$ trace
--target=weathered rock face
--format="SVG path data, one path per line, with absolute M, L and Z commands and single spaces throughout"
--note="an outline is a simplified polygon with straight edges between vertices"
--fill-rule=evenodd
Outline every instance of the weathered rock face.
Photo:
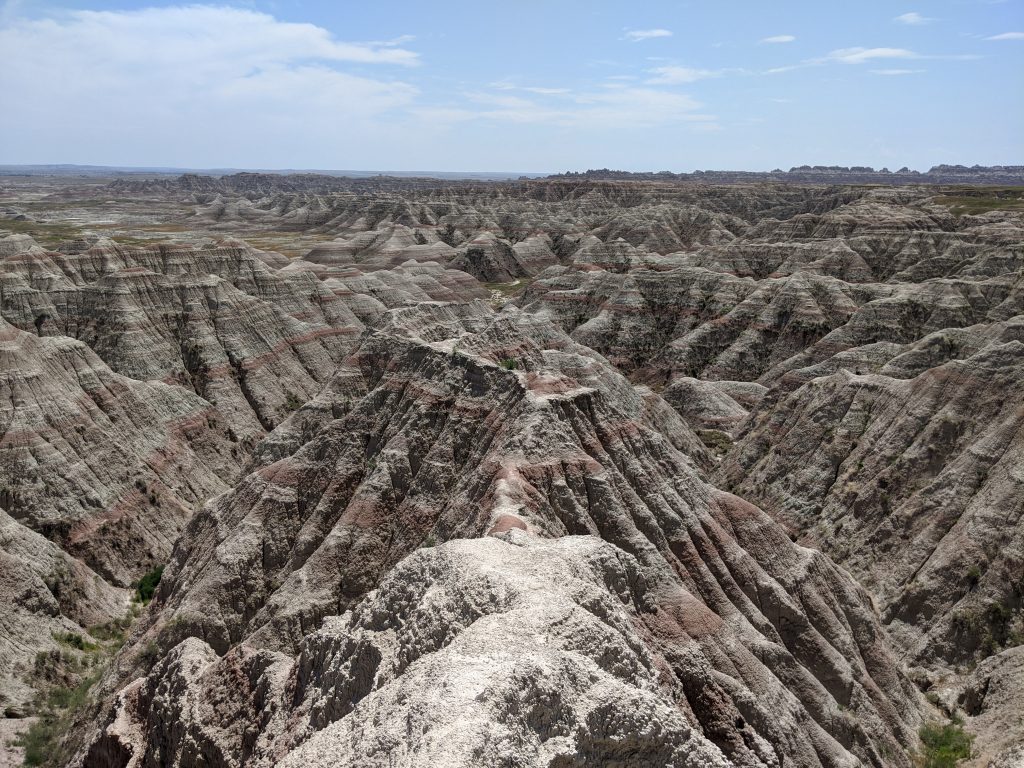
M 155 564 L 163 562 L 192 512 L 192 505 L 226 489 L 241 459 L 211 405 L 187 390 L 155 382 L 141 382 L 113 373 L 86 345 L 65 337 L 40 338 L 0 322 L 0 553 L 4 600 L 0 602 L 0 650 L 4 659 L 0 703 L 21 705 L 31 696 L 24 682 L 36 652 L 54 646 L 52 634 L 79 625 L 90 626 L 122 615 L 127 607 L 126 587 Z
M 45 654 L 59 649 L 57 638 L 61 633 L 78 632 L 80 625 L 92 626 L 122 615 L 126 610 L 128 599 L 126 591 L 111 586 L 81 561 L 69 556 L 56 545 L 11 517 L 4 509 L 0 508 L 0 649 L 0 710 L 5 716 L 29 714 L 34 694 L 35 660 L 40 653 Z
M 603 353 L 634 380 L 654 386 L 724 459 L 713 478 L 720 485 L 763 507 L 808 545 L 823 550 L 849 569 L 875 595 L 892 638 L 922 680 L 941 680 L 947 671 L 1019 643 L 1024 634 L 1024 552 L 1020 477 L 1024 374 L 1021 340 L 1024 221 L 1018 212 L 956 217 L 913 192 L 874 192 L 838 206 L 756 224 L 733 241 L 668 255 L 629 251 L 621 242 L 580 247 L 567 264 L 543 271 L 518 302 L 527 312 L 554 320 L 577 340 Z M 1024 741 L 1024 724 L 1017 724 L 1010 740 Z
M 487 292 L 470 277 L 429 264 L 376 273 L 374 297 L 293 267 L 278 271 L 282 258 L 230 241 L 207 247 L 126 248 L 93 238 L 45 251 L 29 239 L 7 237 L 0 272 L 0 550 L 3 562 L 0 649 L 3 653 L 1 710 L 22 711 L 31 697 L 32 658 L 55 647 L 54 633 L 72 633 L 123 616 L 128 608 L 128 586 L 168 558 L 175 540 L 197 507 L 239 478 L 257 440 L 321 388 L 364 327 L 357 315 L 369 301 L 378 306 L 367 318 L 404 303 Z M 359 291 L 360 272 L 349 270 Z
M 877 372 L 855 375 L 846 369 L 813 378 L 810 373 L 794 372 L 805 383 L 764 408 L 719 472 L 726 486 L 771 510 L 805 536 L 805 541 L 841 561 L 879 597 L 886 623 L 917 663 L 962 662 L 983 649 L 989 652 L 1008 643 L 1024 593 L 1024 531 L 1020 524 L 1024 486 L 1019 470 L 1024 462 L 1024 318 L 1009 322 L 932 334 L 914 344 L 894 346 Z
M 3 505 L 8 514 L 76 555 L 109 580 L 124 587 L 140 574 L 139 568 L 163 560 L 191 512 L 189 505 L 227 488 L 226 482 L 236 473 L 240 456 L 210 404 L 189 391 L 157 382 L 140 382 L 114 373 L 84 344 L 65 337 L 40 338 L 0 321 L 0 405 Z
M 7 257 L 0 265 L 3 293 L 0 311 L 8 322 L 41 335 L 64 334 L 84 341 L 115 371 L 136 379 L 154 379 L 185 385 L 214 405 L 237 439 L 251 445 L 280 421 L 295 405 L 313 396 L 357 338 L 363 325 L 341 300 L 307 271 L 278 272 L 243 243 L 231 242 L 199 249 L 166 246 L 150 249 L 129 249 L 104 241 L 65 253 L 29 251 Z
M 192 520 L 161 583 L 155 612 L 105 682 L 108 700 L 104 723 L 78 756 L 84 765 L 186 764 L 198 754 L 224 754 L 256 765 L 313 758 L 377 766 L 400 736 L 409 759 L 476 765 L 507 757 L 520 765 L 574 764 L 637 752 L 638 765 L 691 753 L 713 765 L 851 765 L 906 765 L 918 717 L 917 692 L 899 673 L 864 591 L 820 554 L 793 544 L 780 526 L 748 503 L 706 485 L 690 455 L 708 464 L 699 443 L 677 415 L 641 394 L 601 359 L 547 322 L 511 309 L 495 317 L 482 305 L 420 305 L 385 313 L 323 395 L 280 427 L 274 455 L 295 452 L 258 469 Z M 227 711 L 202 704 L 230 677 L 248 690 Z M 161 662 L 142 678 L 137 654 L 150 641 L 160 649 Z M 421 737 L 405 738 L 407 717 L 415 718 Z M 434 548 L 433 541 L 474 538 Z M 478 540 L 488 532 L 506 540 Z
M 1016 646 L 987 659 L 975 668 L 955 693 L 955 702 L 951 702 L 967 715 L 970 729 L 976 733 L 979 747 L 965 764 L 971 768 L 1011 768 L 1020 764 L 1024 756 L 1024 743 L 1021 738 L 1023 714 L 1020 705 L 1024 695 L 1024 647 Z

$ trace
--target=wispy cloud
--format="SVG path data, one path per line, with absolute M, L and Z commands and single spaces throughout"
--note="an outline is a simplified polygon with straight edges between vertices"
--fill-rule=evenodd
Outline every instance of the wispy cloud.
M 1024 40 L 1024 32 L 1007 32 L 985 38 L 986 40 L 997 41 Z
M 691 83 L 720 76 L 723 72 L 719 70 L 711 70 L 678 66 L 660 66 L 648 71 L 655 76 L 647 80 L 647 84 L 660 85 L 671 85 Z
M 924 54 L 904 48 L 878 47 L 852 47 L 834 50 L 824 56 L 805 59 L 796 63 L 763 70 L 760 74 L 771 75 L 780 74 L 807 68 L 839 63 L 843 64 L 858 65 L 870 63 L 880 63 L 886 60 L 932 60 L 965 61 L 983 58 L 975 54 Z M 918 73 L 925 70 L 913 69 L 893 69 L 871 70 L 875 74 L 886 74 L 890 75 Z
M 535 101 L 530 99 L 500 94 L 465 93 L 466 104 L 440 108 L 434 107 L 414 111 L 420 116 L 440 125 L 480 120 L 526 124 L 543 124 L 576 129 L 590 128 L 596 125 L 603 127 L 650 127 L 669 124 L 684 124 L 700 130 L 712 130 L 718 127 L 716 117 L 702 112 L 702 104 L 689 96 L 654 88 L 607 82 L 603 90 L 568 94 L 555 100 Z
M 634 42 L 639 42 L 652 39 L 671 37 L 673 34 L 671 30 L 656 28 L 655 29 L 639 30 L 625 30 L 625 39 Z
M 540 95 L 556 95 L 565 94 L 570 92 L 569 88 L 556 87 L 520 85 L 508 80 L 504 80 L 491 83 L 491 87 L 501 90 L 510 91 L 518 91 Z
M 871 48 L 859 47 L 852 47 L 832 51 L 825 57 L 829 60 L 852 64 L 858 64 L 877 59 L 913 59 L 920 58 L 919 54 L 906 49 L 882 47 Z
M 783 35 L 778 35 L 762 38 L 759 42 L 763 44 L 781 44 L 793 42 L 797 39 L 794 35 L 785 34 Z
M 893 21 L 906 25 L 919 26 L 928 24 L 936 20 L 916 12 L 908 12 L 894 17 Z

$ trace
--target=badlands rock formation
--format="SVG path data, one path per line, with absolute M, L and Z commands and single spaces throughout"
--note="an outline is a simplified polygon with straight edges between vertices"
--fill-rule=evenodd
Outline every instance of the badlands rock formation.
M 97 685 L 61 748 L 60 763 L 79 766 L 212 765 L 574 765 L 909 766 L 922 759 L 919 726 L 956 714 L 975 738 L 970 768 L 1013 766 L 1024 750 L 1020 664 L 1024 591 L 1024 219 L 1009 190 L 839 186 L 832 170 L 798 169 L 829 184 L 706 184 L 707 179 L 572 177 L 502 183 L 259 175 L 115 182 L 110 191 L 156 210 L 185 212 L 167 225 L 193 230 L 190 242 L 127 246 L 95 234 L 45 249 L 25 234 L 0 237 L 0 309 L 4 356 L 2 539 L 0 639 L 15 660 L 0 666 L 6 705 L 29 709 L 31 659 L 62 635 L 122 614 L 135 579 L 166 562 L 155 600 Z M 290 232 L 318 243 L 293 259 L 237 238 L 285 243 Z M 68 188 L 51 216 L 72 205 Z M 970 169 L 941 169 L 959 181 Z
M 784 530 L 760 510 L 703 482 L 699 442 L 671 409 L 655 407 L 604 361 L 551 325 L 510 308 L 496 317 L 481 304 L 423 305 L 389 311 L 365 337 L 331 386 L 332 417 L 302 431 L 313 436 L 287 457 L 260 468 L 202 510 L 182 537 L 160 588 L 157 609 L 103 685 L 115 695 L 78 759 L 85 765 L 144 763 L 187 765 L 199 755 L 242 755 L 248 763 L 387 765 L 390 754 L 424 764 L 576 765 L 590 760 L 707 765 L 910 765 L 906 751 L 920 718 L 918 693 L 899 671 L 865 593 L 821 554 L 792 544 Z M 247 680 L 240 710 L 226 712 L 206 705 L 228 678 Z M 152 642 L 164 660 L 150 672 L 138 655 Z
M 396 305 L 428 298 L 428 291 L 447 299 L 487 294 L 462 272 L 451 278 L 436 264 L 379 274 L 379 290 L 356 294 L 339 277 L 322 281 L 305 269 L 276 270 L 287 261 L 231 240 L 201 248 L 129 249 L 95 238 L 47 251 L 29 239 L 7 236 L 0 273 L 0 509 L 4 563 L 2 583 L 12 613 L 0 619 L 4 707 L 23 708 L 31 693 L 25 682 L 37 652 L 56 646 L 52 635 L 119 619 L 128 608 L 128 586 L 168 558 L 176 538 L 197 507 L 238 479 L 258 439 L 318 391 L 359 336 L 365 321 Z M 347 279 L 358 283 L 362 276 L 355 270 Z

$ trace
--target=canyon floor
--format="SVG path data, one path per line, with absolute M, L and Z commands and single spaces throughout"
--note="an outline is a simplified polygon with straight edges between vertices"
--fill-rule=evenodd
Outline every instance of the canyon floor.
M 7 735 L 30 726 L 20 742 L 28 764 L 71 766 L 586 766 L 1024 767 L 1024 187 L 554 178 L 499 182 L 240 174 L 102 178 L 0 177 L 0 735 L 0 765 L 18 764 Z

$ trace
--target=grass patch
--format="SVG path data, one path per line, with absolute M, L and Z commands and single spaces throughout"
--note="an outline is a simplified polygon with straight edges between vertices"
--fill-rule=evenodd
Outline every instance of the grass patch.
M 529 284 L 529 280 L 518 279 L 510 283 L 496 282 L 485 282 L 483 284 L 490 294 L 489 302 L 493 307 L 498 308 L 521 295 L 526 289 Z
M 144 605 L 149 603 L 152 599 L 162 576 L 164 570 L 164 566 L 160 565 L 144 575 L 139 581 L 136 587 L 136 595 L 139 601 Z
M 82 635 L 72 632 L 58 632 L 53 634 L 54 639 L 58 642 L 80 651 L 93 651 L 97 649 L 98 645 L 85 639 Z
M 61 739 L 67 732 L 78 711 L 82 708 L 87 700 L 89 691 L 100 675 L 101 671 L 97 670 L 83 678 L 80 683 L 72 688 L 54 688 L 46 693 L 36 721 L 15 740 L 15 744 L 24 750 L 24 766 L 60 766 L 68 755 L 63 754 Z
M 982 214 L 987 212 L 1004 210 L 1017 211 L 1024 211 L 1024 188 L 1017 187 L 1007 188 L 962 188 L 949 191 L 951 193 L 934 197 L 934 202 L 948 206 L 953 214 L 957 216 Z
M 28 234 L 38 243 L 45 247 L 53 247 L 69 240 L 73 240 L 81 236 L 81 228 L 65 224 L 56 224 L 33 221 L 23 221 L 4 218 L 0 218 L 0 230 L 6 230 L 15 234 Z
M 708 449 L 710 449 L 715 455 L 720 457 L 725 455 L 731 448 L 733 444 L 731 437 L 726 433 L 720 430 L 714 429 L 697 429 L 697 435 Z
M 946 725 L 933 724 L 927 724 L 920 729 L 919 733 L 924 749 L 920 762 L 921 768 L 954 768 L 960 760 L 968 758 L 971 753 L 971 745 L 973 737 L 965 732 L 959 723 L 954 722 Z

